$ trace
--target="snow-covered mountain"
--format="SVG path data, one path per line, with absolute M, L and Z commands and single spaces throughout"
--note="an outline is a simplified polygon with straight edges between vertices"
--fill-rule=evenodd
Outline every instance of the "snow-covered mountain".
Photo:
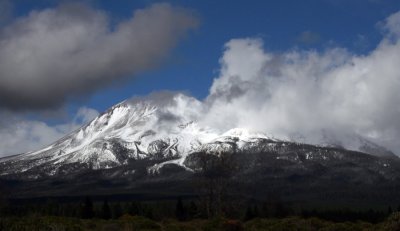
M 206 171 L 210 171 L 205 174 L 220 174 L 229 169 L 228 177 L 235 182 L 235 190 L 240 188 L 250 195 L 261 198 L 272 192 L 278 192 L 293 199 L 316 198 L 325 198 L 325 191 L 336 192 L 339 198 L 352 198 L 354 193 L 381 193 L 383 186 L 388 197 L 397 199 L 400 175 L 400 160 L 390 152 L 373 143 L 358 137 L 354 138 L 360 143 L 366 152 L 346 150 L 332 138 L 326 145 L 313 145 L 287 140 L 277 139 L 269 135 L 241 128 L 233 128 L 227 131 L 219 131 L 204 125 L 198 112 L 203 110 L 201 103 L 195 99 L 181 94 L 172 94 L 167 96 L 125 101 L 112 107 L 86 125 L 54 143 L 38 151 L 12 156 L 0 159 L 0 183 L 7 186 L 9 191 L 16 197 L 69 196 L 74 195 L 78 196 L 100 194 L 104 195 L 141 193 L 152 195 L 166 194 L 177 195 L 198 193 L 193 187 L 193 182 Z
M 48 175 L 53 175 L 57 173 L 59 167 L 68 164 L 84 164 L 93 169 L 105 169 L 127 164 L 129 160 L 148 159 L 172 159 L 175 164 L 182 164 L 188 154 L 202 150 L 209 152 L 220 152 L 229 150 L 231 142 L 238 142 L 240 149 L 244 144 L 254 142 L 254 139 L 268 139 L 264 134 L 252 133 L 243 129 L 233 129 L 221 135 L 209 128 L 202 128 L 191 118 L 195 117 L 189 113 L 180 113 L 179 117 L 172 111 L 179 110 L 179 104 L 197 104 L 194 99 L 178 93 L 171 98 L 166 105 L 161 105 L 152 99 L 134 102 L 125 101 L 114 106 L 93 120 L 88 124 L 49 146 L 37 151 L 13 156 L 1 159 L 2 166 L 1 173 L 4 174 L 28 171 L 39 166 L 45 166 Z M 219 146 L 215 143 L 224 143 Z
M 166 164 L 174 164 L 191 171 L 192 169 L 186 160 L 189 154 L 201 152 L 217 155 L 221 153 L 251 152 L 255 153 L 284 150 L 285 145 L 293 144 L 293 142 L 279 140 L 261 133 L 239 128 L 234 128 L 228 131 L 221 133 L 211 128 L 203 127 L 196 123 L 196 112 L 201 105 L 193 98 L 180 94 L 175 94 L 166 99 L 152 99 L 129 101 L 125 101 L 116 105 L 93 120 L 88 124 L 49 146 L 37 151 L 0 159 L 0 174 L 4 175 L 29 172 L 39 170 L 40 174 L 50 176 L 78 169 L 106 169 L 129 164 L 130 161 L 147 159 L 158 161 L 155 165 L 147 167 L 149 172 L 156 172 Z M 364 141 L 362 149 L 378 153 L 380 147 L 370 142 Z M 64 166 L 75 166 L 70 168 L 66 171 Z M 189 108 L 197 108 L 191 112 Z M 34 174 L 32 178 L 38 178 Z

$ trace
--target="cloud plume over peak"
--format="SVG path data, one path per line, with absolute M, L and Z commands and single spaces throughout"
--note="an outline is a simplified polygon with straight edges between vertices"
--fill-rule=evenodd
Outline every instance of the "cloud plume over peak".
M 147 69 L 152 67 L 161 61 L 187 30 L 196 26 L 197 20 L 186 9 L 173 7 L 167 4 L 155 4 L 147 8 L 135 11 L 132 18 L 119 22 L 116 26 L 111 26 L 106 13 L 82 4 L 65 4 L 53 9 L 46 9 L 39 11 L 33 11 L 25 17 L 18 18 L 13 22 L 0 30 L 0 107 L 15 109 L 40 109 L 58 106 L 62 105 L 69 97 L 88 94 L 117 80 Z
M 276 54 L 265 51 L 261 39 L 235 39 L 228 42 L 223 55 L 220 61 L 221 65 L 220 76 L 215 79 L 206 102 L 209 111 L 204 115 L 203 124 L 225 130 L 235 127 L 244 127 L 269 133 L 281 138 L 294 139 L 312 143 L 336 142 L 349 148 L 353 145 L 349 141 L 349 137 L 356 135 L 364 137 L 386 146 L 400 153 L 400 146 L 397 140 L 400 135 L 400 41 L 400 12 L 388 17 L 384 25 L 386 32 L 381 42 L 370 54 L 363 56 L 357 55 L 341 48 L 331 48 L 322 52 L 310 50 L 297 50 Z

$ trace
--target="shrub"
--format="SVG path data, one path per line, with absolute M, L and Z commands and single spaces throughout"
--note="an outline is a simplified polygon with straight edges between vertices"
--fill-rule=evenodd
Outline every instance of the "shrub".
M 400 212 L 394 212 L 396 213 L 392 213 L 392 215 L 390 215 L 386 221 L 385 220 L 381 226 L 381 230 L 384 231 L 395 231 L 400 230 Z
M 152 220 L 149 219 L 144 217 L 138 216 L 133 216 L 125 214 L 119 218 L 119 222 L 120 220 L 125 226 L 125 228 L 132 230 L 161 230 L 161 226 Z

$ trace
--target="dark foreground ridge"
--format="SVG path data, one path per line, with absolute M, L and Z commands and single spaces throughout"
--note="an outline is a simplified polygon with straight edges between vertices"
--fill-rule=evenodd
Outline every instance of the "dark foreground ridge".
M 60 171 L 54 175 L 41 174 L 42 168 L 34 168 L 25 172 L 13 174 L 5 174 L 0 177 L 3 190 L 12 198 L 78 197 L 87 195 L 102 196 L 123 195 L 130 198 L 154 199 L 171 198 L 180 196 L 195 197 L 212 193 L 216 196 L 224 195 L 251 200 L 263 200 L 268 197 L 278 197 L 282 200 L 292 203 L 305 204 L 309 203 L 316 204 L 350 205 L 361 207 L 366 204 L 388 206 L 400 203 L 400 162 L 398 158 L 378 157 L 363 153 L 336 148 L 331 148 L 288 142 L 260 140 L 257 149 L 262 145 L 274 148 L 261 152 L 242 151 L 214 153 L 196 152 L 187 156 L 183 165 L 172 164 L 164 164 L 155 171 L 150 171 L 154 165 L 174 159 L 170 157 L 160 158 L 135 159 L 129 160 L 128 164 L 107 169 L 93 169 L 88 166 L 63 166 L 65 171 Z M 12 167 L 12 163 L 4 162 L 2 166 Z

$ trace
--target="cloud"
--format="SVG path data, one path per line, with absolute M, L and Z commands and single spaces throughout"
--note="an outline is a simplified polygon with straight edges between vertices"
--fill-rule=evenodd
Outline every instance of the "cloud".
M 309 45 L 317 43 L 320 41 L 321 37 L 318 33 L 310 31 L 303 31 L 298 37 L 296 40 L 297 42 L 302 43 L 306 45 Z
M 79 108 L 73 120 L 73 124 L 86 124 L 90 122 L 92 120 L 99 115 L 99 112 L 97 110 L 90 108 L 86 107 L 83 107 Z M 71 130 L 73 129 L 68 129 Z
M 358 49 L 360 51 L 367 51 L 370 47 L 371 45 L 369 40 L 367 36 L 360 34 L 359 33 L 353 43 L 354 48 Z
M 398 12 L 391 15 L 383 22 L 382 21 L 381 26 L 382 24 L 384 31 L 388 34 L 386 35 L 395 41 L 400 37 L 400 12 Z
M 195 27 L 197 22 L 190 11 L 165 4 L 155 4 L 147 8 L 135 11 L 132 17 L 115 25 L 111 25 L 107 13 L 82 4 L 64 4 L 56 8 L 30 12 L 26 17 L 18 18 L 13 22 L 0 30 L 0 107 L 12 109 L 43 109 L 60 106 L 69 98 L 88 94 L 112 83 L 157 65 L 167 56 L 170 50 L 185 33 L 189 29 Z
M 0 157 L 12 154 L 24 153 L 22 152 L 37 150 L 56 141 L 76 129 L 89 122 L 99 114 L 96 110 L 85 107 L 80 107 L 71 122 L 53 125 L 50 125 L 42 121 L 36 120 L 29 120 L 13 112 L 1 111 L 0 114 L 1 118 L 0 125 Z
M 322 143 L 328 140 L 334 140 L 350 147 L 347 141 L 351 135 L 361 136 L 386 146 L 400 153 L 400 145 L 398 141 L 400 134 L 400 32 L 400 12 L 388 17 L 384 25 L 386 32 L 382 40 L 375 50 L 364 56 L 354 54 L 345 49 L 339 48 L 331 48 L 322 52 L 303 50 L 289 51 L 277 54 L 264 51 L 262 39 L 233 39 L 226 44 L 224 53 L 220 61 L 221 65 L 220 76 L 214 80 L 210 90 L 210 94 L 205 102 L 208 106 L 208 110 L 201 122 L 205 125 L 218 128 L 222 131 L 235 127 L 243 127 L 268 133 L 280 138 L 293 139 L 311 143 Z
M 152 129 L 167 136 L 174 130 L 177 126 L 185 124 L 192 121 L 197 121 L 204 113 L 204 107 L 203 102 L 182 92 L 172 91 L 158 91 L 142 97 L 133 97 L 125 102 L 134 106 L 143 102 L 150 105 L 157 107 L 156 116 L 157 119 L 152 126 Z
M 174 125 L 195 120 L 202 127 L 208 127 L 220 133 L 238 127 L 266 133 L 278 138 L 317 144 L 333 142 L 349 149 L 360 148 L 355 140 L 362 137 L 386 147 L 400 154 L 400 145 L 398 141 L 400 134 L 400 35 L 399 31 L 400 12 L 388 17 L 382 24 L 385 32 L 381 41 L 376 48 L 366 55 L 360 55 L 345 49 L 332 47 L 322 52 L 311 50 L 291 50 L 280 53 L 272 53 L 265 50 L 261 39 L 253 38 L 233 39 L 226 43 L 224 52 L 220 60 L 221 66 L 219 76 L 215 78 L 210 88 L 208 97 L 202 101 L 180 94 L 168 92 L 156 93 L 144 98 L 135 98 L 127 102 L 135 104 L 145 100 L 161 106 L 160 119 L 155 125 L 154 129 L 160 129 L 167 134 Z M 35 137 L 43 141 L 66 134 L 66 127 L 75 128 L 69 124 L 52 127 L 37 121 L 22 122 L 7 126 L 8 130 L 0 131 L 1 147 L 5 150 L 11 150 L 19 142 L 28 140 L 32 145 L 36 145 Z M 82 115 L 97 115 L 88 109 L 82 109 Z M 81 119 L 83 124 L 86 119 Z

